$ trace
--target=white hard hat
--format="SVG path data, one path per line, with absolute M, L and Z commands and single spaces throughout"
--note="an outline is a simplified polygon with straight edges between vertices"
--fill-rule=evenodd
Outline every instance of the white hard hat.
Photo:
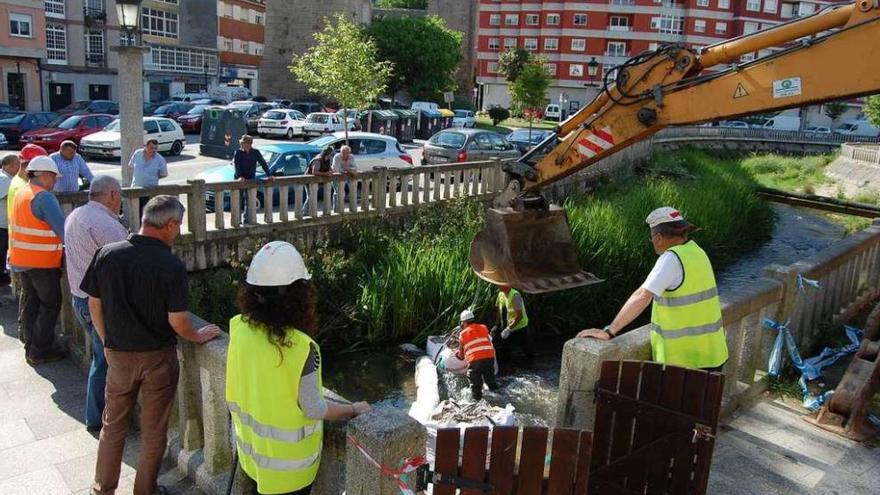
M 33 172 L 42 171 L 55 173 L 57 177 L 61 177 L 62 175 L 59 171 L 55 162 L 49 156 L 38 156 L 30 161 L 27 168 L 28 172 Z
M 670 207 L 660 207 L 651 212 L 646 219 L 646 222 L 651 229 L 661 224 L 676 222 L 685 222 L 685 219 L 678 209 Z
M 475 319 L 474 313 L 469 309 L 465 309 L 467 310 L 462 311 L 460 315 L 460 321 L 464 322 L 465 321 L 471 321 Z
M 253 258 L 247 272 L 246 283 L 255 286 L 286 286 L 298 280 L 309 280 L 311 276 L 306 267 L 302 257 L 292 244 L 282 241 L 272 241 L 261 248 Z

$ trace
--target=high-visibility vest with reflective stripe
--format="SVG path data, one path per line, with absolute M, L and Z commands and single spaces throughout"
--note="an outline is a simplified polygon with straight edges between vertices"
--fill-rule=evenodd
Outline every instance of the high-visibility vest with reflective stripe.
M 13 214 L 10 223 L 10 264 L 14 266 L 33 268 L 60 268 L 62 264 L 63 246 L 61 239 L 56 235 L 49 224 L 37 218 L 32 211 L 32 202 L 36 195 L 46 189 L 32 183 L 29 183 L 15 194 Z
M 468 363 L 486 359 L 493 359 L 495 356 L 495 351 L 489 336 L 489 332 L 486 326 L 481 324 L 471 323 L 463 329 L 460 334 L 460 338 L 463 356 Z
M 496 303 L 499 309 L 506 310 L 506 316 L 508 325 L 514 321 L 516 310 L 513 302 L 516 295 L 520 295 L 516 289 L 510 288 L 508 295 L 501 291 L 499 292 Z M 511 327 L 512 331 L 518 330 L 524 328 L 528 325 L 529 321 L 524 302 L 523 300 L 522 317 L 519 323 L 515 326 Z
M 660 296 L 654 298 L 652 310 L 651 341 L 654 361 L 688 368 L 704 368 L 720 366 L 728 359 L 728 351 L 722 321 L 721 307 L 714 275 L 708 256 L 694 241 L 669 248 L 680 259 L 683 269 L 683 282 L 677 289 L 664 291 Z
M 279 349 L 269 341 L 267 333 L 258 326 L 249 324 L 238 315 L 230 320 L 230 340 L 227 357 L 226 398 L 233 422 L 235 439 L 242 469 L 257 483 L 259 492 L 267 494 L 285 493 L 299 490 L 313 483 L 318 470 L 322 445 L 322 421 L 308 418 L 301 409 L 298 402 L 301 374 L 312 345 L 318 346 L 305 333 L 293 329 L 288 336 L 290 346 Z M 318 385 L 323 397 L 320 367 L 318 373 Z

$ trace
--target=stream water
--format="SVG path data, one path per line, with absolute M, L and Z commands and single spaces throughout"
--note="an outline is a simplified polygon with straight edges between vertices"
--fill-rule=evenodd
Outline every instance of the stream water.
M 717 274 L 719 287 L 722 292 L 746 285 L 762 275 L 763 268 L 770 264 L 790 264 L 810 256 L 845 236 L 845 230 L 814 211 L 783 205 L 772 205 L 778 217 L 771 240 Z M 327 360 L 324 381 L 327 387 L 352 400 L 367 400 L 375 407 L 394 407 L 407 410 L 415 397 L 414 363 L 418 355 L 401 348 L 395 348 L 389 351 L 338 356 Z M 545 340 L 536 351 L 535 363 L 528 367 L 515 367 L 498 378 L 500 389 L 496 392 L 488 392 L 483 396 L 490 404 L 501 406 L 510 403 L 516 408 L 517 423 L 525 425 L 551 425 L 555 414 L 562 346 L 564 342 L 558 339 Z M 467 379 L 447 374 L 442 375 L 450 396 L 468 398 Z

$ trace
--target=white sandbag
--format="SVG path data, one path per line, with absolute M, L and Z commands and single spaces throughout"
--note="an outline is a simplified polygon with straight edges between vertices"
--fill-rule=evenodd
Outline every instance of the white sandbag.
M 431 358 L 432 362 L 438 365 L 442 365 L 442 369 L 455 374 L 466 374 L 468 366 L 467 361 L 460 359 L 455 356 L 455 352 L 445 346 L 446 338 L 442 336 L 429 336 L 426 345 L 427 354 Z
M 409 416 L 421 423 L 427 422 L 440 402 L 437 370 L 431 358 L 424 356 L 417 360 L 415 370 L 416 399 L 413 403 L 409 411 Z

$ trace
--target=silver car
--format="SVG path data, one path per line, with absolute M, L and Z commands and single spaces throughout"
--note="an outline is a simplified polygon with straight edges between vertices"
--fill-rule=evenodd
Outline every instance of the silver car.
M 478 129 L 462 129 L 446 129 L 431 137 L 426 143 L 423 150 L 423 165 L 434 165 L 461 162 L 488 160 L 494 158 L 506 159 L 511 158 L 517 158 L 521 155 L 519 151 L 501 135 L 494 132 Z
M 413 168 L 413 162 L 411 156 L 401 147 L 396 138 L 386 135 L 373 133 L 352 131 L 348 133 L 348 141 L 355 159 L 356 167 L 359 172 L 370 171 L 379 166 L 390 168 Z M 345 143 L 345 132 L 336 132 L 331 134 L 311 140 L 307 143 L 322 148 L 330 146 L 338 151 Z

